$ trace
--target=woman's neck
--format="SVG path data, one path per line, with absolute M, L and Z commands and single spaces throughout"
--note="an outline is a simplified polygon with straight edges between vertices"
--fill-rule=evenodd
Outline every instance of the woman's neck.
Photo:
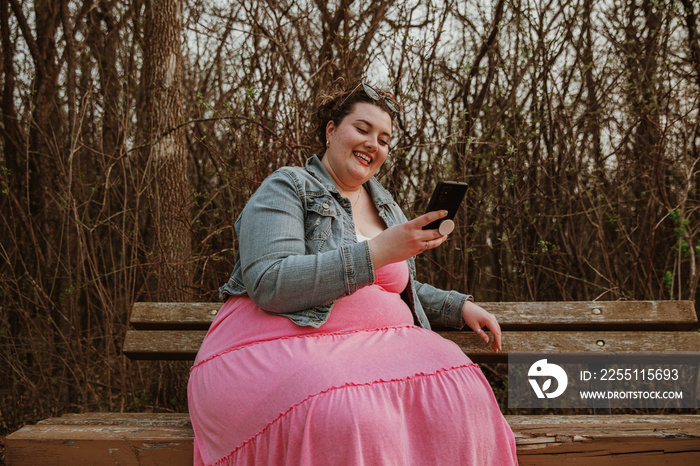
M 325 155 L 321 160 L 321 161 L 325 168 L 335 185 L 341 195 L 349 199 L 354 203 L 356 198 L 357 200 L 362 193 L 363 187 L 362 185 L 356 186 L 347 185 L 340 180 L 340 177 L 337 176 L 330 163 L 329 164 Z

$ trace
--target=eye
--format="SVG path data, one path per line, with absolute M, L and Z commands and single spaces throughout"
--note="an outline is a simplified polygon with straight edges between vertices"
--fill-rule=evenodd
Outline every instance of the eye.
M 356 127 L 357 131 L 361 133 L 362 134 L 368 134 L 368 131 L 360 127 Z

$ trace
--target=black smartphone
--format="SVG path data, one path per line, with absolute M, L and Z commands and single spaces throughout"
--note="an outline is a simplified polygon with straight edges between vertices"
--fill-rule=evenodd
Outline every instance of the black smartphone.
M 439 181 L 432 195 L 425 213 L 432 211 L 441 210 L 448 210 L 448 215 L 423 227 L 423 230 L 434 229 L 438 229 L 441 223 L 448 219 L 453 220 L 464 197 L 468 187 L 467 183 L 452 181 Z

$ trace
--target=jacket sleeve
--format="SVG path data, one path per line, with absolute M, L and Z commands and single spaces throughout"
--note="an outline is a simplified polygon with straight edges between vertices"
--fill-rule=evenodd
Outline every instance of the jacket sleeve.
M 465 323 L 462 317 L 462 309 L 465 302 L 472 297 L 455 291 L 446 291 L 436 288 L 431 285 L 419 282 L 414 280 L 414 286 L 418 297 L 429 321 L 433 324 L 445 325 L 454 328 L 460 329 L 464 327 Z
M 290 174 L 280 170 L 266 179 L 246 205 L 236 224 L 243 282 L 248 294 L 257 305 L 268 312 L 279 313 L 290 313 L 329 303 L 341 297 L 351 294 L 374 281 L 374 272 L 368 242 L 355 243 L 333 250 L 316 254 L 306 254 L 305 229 L 305 207 L 302 200 L 303 189 Z

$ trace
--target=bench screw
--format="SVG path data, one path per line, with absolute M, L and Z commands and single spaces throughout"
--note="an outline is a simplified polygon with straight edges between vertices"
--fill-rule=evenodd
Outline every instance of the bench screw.
M 215 316 L 217 315 L 218 311 L 216 310 L 211 310 L 210 313 L 210 315 Z
M 598 315 L 602 313 L 602 312 L 599 308 L 595 308 L 592 310 L 593 314 Z
M 597 346 L 601 347 L 605 345 L 605 344 L 604 340 L 599 340 L 596 342 Z

